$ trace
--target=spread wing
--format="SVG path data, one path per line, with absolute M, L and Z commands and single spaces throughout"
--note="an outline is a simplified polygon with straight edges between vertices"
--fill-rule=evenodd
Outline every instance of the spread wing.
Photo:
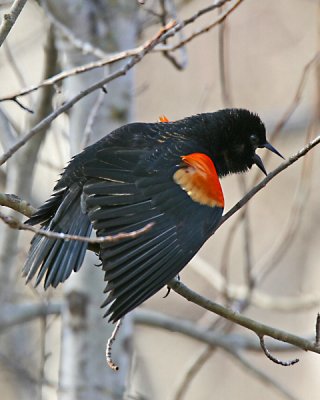
M 114 243 L 106 243 L 101 245 L 100 257 L 105 275 L 107 298 L 103 306 L 110 305 L 105 315 L 109 315 L 112 322 L 117 320 L 155 293 L 179 273 L 207 239 L 219 221 L 223 211 L 222 207 L 202 205 L 195 201 L 172 179 L 182 161 L 176 150 L 167 146 L 167 151 L 156 149 L 152 151 L 123 149 L 119 147 L 99 150 L 95 155 L 95 159 L 85 164 L 84 173 L 88 178 L 84 191 L 82 200 L 85 208 L 98 236 L 113 235 L 122 232 L 130 232 L 141 228 L 151 221 L 155 225 L 147 232 L 133 239 L 127 239 Z

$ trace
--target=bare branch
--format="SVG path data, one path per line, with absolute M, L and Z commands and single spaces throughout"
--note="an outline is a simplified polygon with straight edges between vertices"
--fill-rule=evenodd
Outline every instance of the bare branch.
M 217 20 L 210 24 L 199 30 L 198 30 L 177 44 L 168 48 L 167 51 L 174 51 L 178 49 L 182 46 L 184 46 L 195 38 L 205 33 L 206 33 L 215 27 L 224 22 L 229 15 L 244 1 L 242 0 L 238 0 L 236 3 L 225 12 L 221 14 L 221 15 Z M 222 7 L 228 1 L 219 1 L 213 6 L 207 7 L 209 8 L 213 7 L 218 8 Z M 189 21 L 194 17 L 189 18 L 191 19 L 189 19 L 184 21 L 189 23 Z M 190 21 L 194 23 L 194 20 Z M 197 17 L 195 19 L 199 17 L 197 15 Z
M 134 323 L 137 325 L 147 326 L 181 334 L 208 345 L 213 348 L 218 347 L 230 351 L 242 351 L 261 352 L 261 348 L 260 343 L 256 335 L 247 335 L 236 333 L 229 333 L 221 334 L 221 332 L 210 331 L 197 325 L 192 321 L 183 319 L 179 319 L 153 311 L 144 309 L 137 309 L 134 313 Z M 269 347 L 272 351 L 282 352 L 291 352 L 293 349 L 292 345 L 285 342 L 272 341 Z
M 80 50 L 85 54 L 92 54 L 99 58 L 104 58 L 108 56 L 102 49 L 95 47 L 89 42 L 85 42 L 79 38 L 75 36 L 75 34 L 55 17 L 48 8 L 47 1 L 41 0 L 41 4 L 45 11 L 46 15 L 50 21 L 67 40 L 76 48 Z
M 313 308 L 319 306 L 320 302 L 320 294 L 317 290 L 316 292 L 300 293 L 296 296 L 281 296 L 269 295 L 259 290 L 255 287 L 250 294 L 250 304 L 261 309 L 283 312 L 296 312 L 300 310 L 304 310 Z M 191 262 L 191 266 L 196 273 L 204 277 L 217 292 L 224 294 L 231 300 L 243 303 L 248 297 L 250 290 L 247 285 L 239 285 L 229 284 L 223 275 L 214 267 L 198 255 L 193 258 Z
M 153 38 L 149 40 L 143 45 L 142 50 L 122 67 L 116 71 L 108 75 L 107 77 L 92 85 L 82 91 L 55 111 L 50 114 L 36 125 L 19 141 L 0 157 L 0 166 L 4 163 L 18 150 L 29 141 L 32 137 L 41 132 L 52 123 L 51 122 L 61 114 L 69 109 L 80 100 L 94 91 L 103 87 L 108 83 L 113 80 L 124 75 L 138 63 L 147 53 L 151 51 L 166 33 L 168 31 L 174 29 L 174 22 L 169 24 L 158 32 Z
M 83 65 L 63 72 L 44 80 L 40 83 L 29 87 L 18 92 L 0 98 L 0 102 L 7 101 L 14 101 L 17 97 L 26 95 L 39 89 L 40 87 L 53 85 L 69 77 L 111 64 L 132 57 L 139 56 L 144 51 L 146 44 L 149 40 L 146 43 L 133 49 L 131 49 L 114 54 L 100 60 Z M 160 43 L 164 43 L 168 38 L 173 36 L 178 32 L 179 32 L 186 26 L 192 23 L 201 16 L 218 8 L 223 6 L 223 5 L 232 0 L 222 0 L 214 5 L 205 8 L 199 11 L 191 17 L 182 21 L 177 23 L 172 31 L 168 30 L 167 34 L 162 37 L 158 40 L 156 45 L 151 48 L 148 52 L 157 51 L 165 52 L 172 51 L 184 46 L 184 41 L 179 42 L 179 44 L 175 46 L 159 46 Z M 213 25 L 210 29 L 224 21 L 231 12 L 231 8 L 226 16 L 224 13 Z M 189 42 L 195 37 L 199 36 L 199 32 L 187 40 Z M 204 29 L 201 33 L 205 33 L 208 30 Z
M 22 223 L 11 216 L 7 216 L 0 212 L 0 219 L 4 221 L 7 225 L 14 229 L 23 230 L 27 230 L 32 232 L 38 235 L 44 236 L 48 238 L 68 241 L 71 240 L 83 242 L 87 243 L 92 244 L 111 242 L 116 242 L 123 239 L 128 238 L 134 238 L 146 232 L 151 229 L 154 223 L 149 223 L 144 227 L 138 230 L 126 233 L 126 232 L 119 233 L 115 235 L 93 238 L 76 235 L 73 235 L 51 231 L 50 230 L 40 229 L 30 225 Z
M 33 207 L 26 201 L 13 194 L 10 194 L 0 193 L 0 206 L 3 206 L 8 207 L 28 217 L 32 217 L 30 216 L 37 210 Z
M 11 7 L 9 11 L 9 13 L 4 14 L 2 24 L 1 22 L 0 29 L 0 48 L 16 21 L 27 1 L 28 0 L 15 0 Z
M 0 310 L 0 331 L 1 333 L 7 329 L 17 325 L 29 322 L 37 318 L 50 315 L 58 315 L 61 313 L 62 305 L 61 303 L 25 303 L 23 304 L 7 304 L 1 305 Z
M 279 359 L 273 356 L 267 348 L 264 340 L 264 336 L 262 335 L 258 335 L 260 340 L 260 344 L 263 351 L 268 359 L 277 364 L 283 366 L 291 366 L 299 362 L 299 359 L 297 358 L 292 360 L 286 361 L 279 360 Z
M 223 317 L 256 333 L 259 337 L 262 335 L 271 337 L 277 340 L 289 343 L 306 351 L 311 351 L 320 355 L 320 348 L 311 341 L 286 332 L 255 321 L 230 309 L 224 307 L 198 294 L 190 289 L 182 283 L 176 280 L 171 280 L 169 286 L 183 297 L 189 301 L 191 301 L 199 306 Z
M 108 365 L 112 370 L 117 371 L 119 370 L 119 368 L 117 364 L 116 365 L 112 358 L 112 347 L 113 343 L 116 339 L 116 337 L 119 331 L 121 325 L 122 319 L 120 319 L 116 324 L 111 336 L 110 337 L 107 342 L 106 349 L 106 360 Z

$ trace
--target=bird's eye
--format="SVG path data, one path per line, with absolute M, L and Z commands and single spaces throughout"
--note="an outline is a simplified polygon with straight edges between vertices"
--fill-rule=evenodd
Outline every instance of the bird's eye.
M 256 147 L 257 147 L 259 142 L 259 138 L 254 134 L 251 134 L 250 136 L 250 140 L 252 144 Z

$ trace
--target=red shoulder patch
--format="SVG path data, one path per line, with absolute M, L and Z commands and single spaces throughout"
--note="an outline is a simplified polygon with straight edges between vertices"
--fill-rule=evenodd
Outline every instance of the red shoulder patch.
M 194 153 L 180 157 L 185 165 L 176 171 L 173 177 L 174 181 L 184 190 L 185 190 L 192 199 L 202 205 L 224 207 L 224 198 L 220 182 L 213 162 L 210 157 L 202 153 Z

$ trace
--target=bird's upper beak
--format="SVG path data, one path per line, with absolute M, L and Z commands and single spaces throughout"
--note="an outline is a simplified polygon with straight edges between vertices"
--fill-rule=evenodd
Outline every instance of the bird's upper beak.
M 254 162 L 265 175 L 267 175 L 267 172 L 261 159 L 257 154 L 254 154 L 253 160 Z M 280 157 L 284 159 L 284 158 L 280 153 L 280 152 L 273 147 L 270 143 L 267 142 L 263 145 L 258 147 L 260 147 L 265 148 L 276 154 Z

